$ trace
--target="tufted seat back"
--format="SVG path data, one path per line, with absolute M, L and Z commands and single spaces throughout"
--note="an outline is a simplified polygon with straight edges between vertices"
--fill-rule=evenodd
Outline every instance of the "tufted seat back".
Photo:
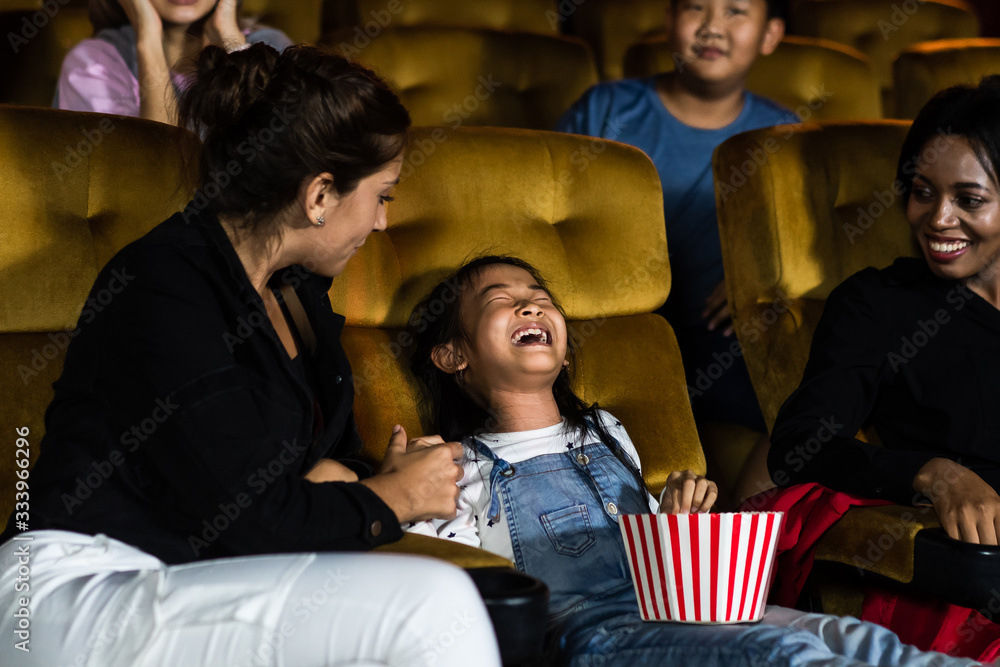
M 786 36 L 773 54 L 759 59 L 751 69 L 746 87 L 753 92 L 773 100 L 793 110 L 803 121 L 822 120 L 874 119 L 881 117 L 881 103 L 878 82 L 866 57 L 858 51 L 833 41 L 816 38 Z M 673 54 L 665 36 L 633 44 L 625 55 L 625 76 L 647 76 L 676 69 Z
M 645 39 L 663 35 L 670 3 L 665 0 L 587 0 L 576 5 L 572 11 L 564 12 L 568 21 L 572 23 L 575 33 L 586 40 L 594 50 L 601 80 L 621 79 L 624 75 L 623 62 L 626 51 L 633 44 Z
M 679 352 L 669 325 L 651 312 L 667 298 L 670 282 L 659 181 L 654 165 L 639 150 L 620 144 L 558 133 L 489 128 L 462 128 L 436 143 L 431 128 L 415 131 L 390 210 L 388 231 L 371 236 L 330 290 L 333 309 L 348 318 L 344 342 L 353 363 L 357 390 L 356 411 L 363 441 L 374 447 L 369 456 L 380 456 L 393 423 L 428 426 L 420 391 L 405 369 L 412 341 L 402 329 L 414 305 L 441 279 L 477 254 L 514 254 L 538 266 L 565 308 L 577 344 L 576 387 L 587 401 L 597 401 L 623 421 L 639 448 L 648 484 L 659 489 L 671 469 L 705 467 L 689 404 Z M 423 153 L 421 147 L 435 146 L 432 154 Z
M 386 233 L 374 234 L 330 289 L 334 309 L 348 318 L 342 340 L 355 371 L 357 420 L 371 460 L 380 460 L 393 423 L 403 423 L 413 435 L 427 428 L 423 397 L 407 369 L 410 341 L 402 330 L 414 304 L 443 276 L 477 252 L 512 253 L 538 265 L 564 303 L 579 350 L 575 385 L 586 400 L 599 402 L 625 422 L 642 455 L 647 482 L 656 490 L 673 468 L 705 469 L 689 404 L 679 352 L 670 325 L 650 312 L 668 297 L 670 278 L 659 181 L 654 167 L 640 151 L 623 145 L 562 134 L 496 129 L 414 130 Z M 5 186 L 0 197 L 8 219 L 0 233 L 0 283 L 5 287 L 0 305 L 0 427 L 7 434 L 27 425 L 34 459 L 44 432 L 43 417 L 81 310 L 102 305 L 84 303 L 96 275 L 115 252 L 184 206 L 192 192 L 181 180 L 180 148 L 194 136 L 165 125 L 123 117 L 0 106 L 0 162 Z M 14 487 L 13 436 L 0 445 L 0 489 Z M 0 498 L 0 516 L 9 517 L 13 495 Z
M 470 29 L 432 28 L 396 28 L 382 31 L 369 42 L 359 41 L 357 33 L 342 31 L 330 37 L 329 43 L 344 54 L 372 68 L 392 85 L 410 111 L 415 125 L 431 125 L 455 128 L 466 125 L 486 125 L 549 130 L 567 108 L 598 80 L 589 48 L 580 40 L 528 33 L 517 33 Z
M 966 38 L 977 37 L 979 33 L 978 21 L 971 7 L 961 0 L 804 0 L 795 6 L 789 32 L 801 35 L 831 39 L 855 48 L 869 57 L 882 90 L 884 109 L 891 109 L 892 62 L 900 51 L 918 42 L 950 38 Z
M 716 149 L 714 169 L 722 249 L 733 320 L 765 419 L 770 429 L 782 403 L 798 385 L 807 360 L 812 336 L 829 292 L 852 274 L 869 266 L 886 267 L 897 257 L 917 254 L 894 182 L 897 157 L 909 124 L 900 120 L 863 123 L 812 124 L 769 128 L 735 136 Z
M 355 14 L 350 18 L 370 34 L 377 28 L 396 27 L 453 27 L 534 32 L 544 34 L 557 35 L 559 31 L 557 0 L 495 0 L 472 2 L 456 2 L 452 0 L 400 0 L 394 3 L 383 0 L 342 0 L 344 5 L 354 5 L 347 11 Z
M 983 76 L 1000 73 L 1000 39 L 966 39 L 942 40 L 918 44 L 902 52 L 893 64 L 895 117 L 913 119 L 936 92 L 955 85 L 964 84 L 976 84 Z
M 123 285 L 110 285 L 93 303 L 84 303 L 100 269 L 119 249 L 183 207 L 192 192 L 180 179 L 182 171 L 179 149 L 183 141 L 194 141 L 191 135 L 162 124 L 132 118 L 0 105 L 0 180 L 4 184 L 0 196 L 5 217 L 0 236 L 0 284 L 3 288 L 0 304 L 0 429 L 12 434 L 15 428 L 28 427 L 32 459 L 38 454 L 45 408 L 53 397 L 52 384 L 61 373 L 63 358 L 83 309 L 106 306 Z M 0 444 L 0 488 L 13 489 L 15 465 L 12 436 Z M 0 496 L 0 520 L 6 521 L 13 502 L 13 493 Z

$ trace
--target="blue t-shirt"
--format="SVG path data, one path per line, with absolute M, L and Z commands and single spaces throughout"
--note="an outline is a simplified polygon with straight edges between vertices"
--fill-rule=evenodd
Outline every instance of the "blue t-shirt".
M 765 98 L 746 92 L 743 109 L 735 121 L 721 129 L 699 129 L 681 123 L 666 109 L 656 90 L 656 76 L 598 84 L 593 87 L 565 113 L 556 126 L 556 130 L 619 141 L 639 148 L 649 156 L 658 170 L 663 190 L 665 219 L 673 280 L 668 304 L 661 310 L 681 337 L 706 329 L 701 316 L 707 298 L 724 277 L 723 271 L 711 163 L 714 149 L 725 140 L 742 132 L 779 124 L 800 122 L 792 112 Z

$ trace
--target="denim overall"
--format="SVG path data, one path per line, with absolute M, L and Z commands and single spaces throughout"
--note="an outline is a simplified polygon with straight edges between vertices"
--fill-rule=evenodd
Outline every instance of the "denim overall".
M 511 465 L 478 439 L 466 440 L 466 445 L 493 463 L 489 481 L 491 502 L 488 517 L 498 520 L 501 502 L 506 515 L 517 568 L 545 582 L 550 589 L 548 664 L 639 667 L 658 665 L 694 665 L 698 667 L 762 667 L 771 665 L 840 667 L 869 665 L 950 665 L 970 662 L 924 662 L 900 644 L 893 634 L 880 627 L 849 619 L 770 608 L 764 621 L 756 624 L 706 625 L 641 621 L 618 522 L 623 513 L 649 513 L 646 493 L 628 469 L 592 434 L 586 446 L 569 448 L 564 452 L 537 456 Z M 857 626 L 870 626 L 859 632 Z

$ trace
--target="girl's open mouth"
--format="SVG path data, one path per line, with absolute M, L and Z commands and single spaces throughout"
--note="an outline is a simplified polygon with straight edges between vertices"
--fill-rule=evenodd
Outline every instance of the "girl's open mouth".
M 511 342 L 516 346 L 539 345 L 552 345 L 551 336 L 548 330 L 537 326 L 528 326 L 517 329 L 511 337 Z

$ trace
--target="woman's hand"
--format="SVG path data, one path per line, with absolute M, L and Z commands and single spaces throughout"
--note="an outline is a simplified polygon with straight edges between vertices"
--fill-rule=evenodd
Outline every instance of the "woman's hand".
M 725 326 L 723 336 L 730 336 L 733 332 L 730 309 L 728 305 L 725 280 L 723 280 L 716 287 L 706 300 L 705 308 L 702 314 L 702 319 L 708 319 L 707 330 L 713 330 L 720 326 Z
M 461 444 L 456 442 L 435 442 L 439 437 L 418 438 L 408 442 L 405 431 L 401 426 L 396 426 L 393 431 L 379 474 L 360 482 L 373 490 L 396 514 L 401 523 L 437 518 L 441 519 L 454 518 L 457 512 L 459 489 L 457 484 L 463 476 L 463 468 L 455 462 L 462 457 L 463 451 Z
M 221 46 L 229 52 L 247 42 L 241 30 L 238 21 L 237 0 L 219 0 L 213 12 L 206 23 L 204 31 L 209 43 Z
M 675 471 L 669 474 L 664 490 L 661 492 L 659 512 L 670 514 L 709 512 L 714 504 L 718 496 L 718 489 L 716 484 L 705 477 L 698 475 L 689 469 L 682 472 Z
M 137 36 L 137 41 L 141 44 L 147 40 L 155 43 L 162 48 L 162 20 L 150 0 L 119 0 L 119 3 L 125 12 Z
M 970 543 L 986 545 L 997 545 L 1000 534 L 1000 495 L 976 473 L 953 461 L 943 458 L 934 458 L 921 468 L 914 479 L 913 488 L 931 499 L 943 527 L 951 538 Z
M 328 482 L 357 482 L 359 479 L 357 474 L 353 470 L 334 460 L 323 458 L 305 475 L 305 479 L 311 482 L 317 483 Z

